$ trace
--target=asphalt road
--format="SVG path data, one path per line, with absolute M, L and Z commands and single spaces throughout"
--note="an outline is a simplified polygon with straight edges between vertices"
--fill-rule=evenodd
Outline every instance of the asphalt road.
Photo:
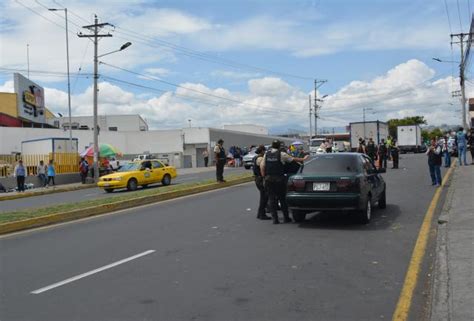
M 387 209 L 375 211 L 370 225 L 358 225 L 347 213 L 314 215 L 302 224 L 281 224 L 276 226 L 267 221 L 256 221 L 257 193 L 252 183 L 81 221 L 0 238 L 0 321 L 125 320 L 247 320 L 338 320 L 390 320 L 395 308 L 415 241 L 425 213 L 435 190 L 431 185 L 424 155 L 409 155 L 402 158 L 400 170 L 389 170 L 385 176 L 387 183 Z M 44 288 L 56 284 L 55 288 Z
M 11 200 L 0 201 L 0 213 L 31 208 L 36 208 L 50 206 L 54 204 L 77 202 L 87 200 L 112 197 L 122 193 L 127 193 L 127 190 L 119 190 L 112 193 L 107 193 L 103 190 L 98 188 L 86 189 L 73 191 L 56 193 Z M 195 173 L 179 174 L 177 178 L 172 180 L 172 184 L 189 183 L 215 178 L 215 170 L 213 170 Z M 249 172 L 243 168 L 225 168 L 225 174 L 233 174 Z M 157 184 L 148 186 L 148 189 L 157 188 L 167 188 L 160 185 L 162 184 Z

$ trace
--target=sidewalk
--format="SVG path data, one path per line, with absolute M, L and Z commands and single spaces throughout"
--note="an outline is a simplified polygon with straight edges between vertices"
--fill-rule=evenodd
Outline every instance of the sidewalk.
M 463 321 L 474 320 L 474 188 L 474 166 L 466 166 L 456 167 L 448 192 L 447 198 L 441 214 L 438 220 L 439 224 L 436 248 L 437 254 L 434 271 L 433 293 L 431 315 L 431 321 Z
M 16 192 L 0 193 L 0 201 L 27 197 L 34 196 L 56 193 L 61 192 L 72 191 L 81 189 L 92 188 L 96 185 L 91 183 L 89 184 L 73 183 L 71 184 L 66 184 L 56 185 L 48 187 L 42 187 L 31 189 L 21 193 L 20 192 Z

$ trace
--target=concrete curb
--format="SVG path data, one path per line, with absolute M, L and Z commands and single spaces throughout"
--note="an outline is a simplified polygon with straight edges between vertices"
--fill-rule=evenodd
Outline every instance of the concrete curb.
M 70 221 L 112 212 L 163 201 L 181 197 L 219 189 L 253 181 L 253 176 L 249 176 L 230 180 L 225 183 L 211 183 L 199 186 L 190 187 L 182 190 L 166 192 L 161 194 L 139 197 L 128 200 L 121 201 L 78 209 L 67 212 L 58 213 L 9 223 L 0 224 L 0 235 L 7 234 L 23 230 Z
M 91 188 L 97 187 L 96 184 L 86 184 L 82 185 L 78 185 L 64 188 L 50 188 L 39 191 L 35 191 L 13 194 L 15 195 L 0 195 L 0 201 L 11 200 L 31 197 L 44 195 L 57 193 L 73 191 Z
M 436 240 L 436 253 L 433 271 L 433 280 L 431 288 L 431 307 L 429 321 L 441 321 L 450 320 L 450 290 L 448 255 L 448 233 L 449 215 L 451 208 L 454 191 L 450 184 L 447 192 L 446 199 L 437 222 L 438 226 Z M 456 171 L 456 167 L 450 179 L 450 183 L 455 179 Z

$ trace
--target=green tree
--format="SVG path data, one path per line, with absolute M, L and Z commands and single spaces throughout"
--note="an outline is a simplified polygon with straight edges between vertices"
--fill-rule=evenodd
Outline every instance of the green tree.
M 397 138 L 397 128 L 398 126 L 411 125 L 416 125 L 427 124 L 427 122 L 424 118 L 424 116 L 413 116 L 411 117 L 406 117 L 402 119 L 391 119 L 388 121 L 389 131 L 389 135 L 393 137 Z

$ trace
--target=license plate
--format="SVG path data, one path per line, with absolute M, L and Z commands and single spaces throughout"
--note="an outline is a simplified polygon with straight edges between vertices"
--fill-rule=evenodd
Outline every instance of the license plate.
M 326 182 L 324 183 L 313 183 L 313 191 L 329 191 L 330 189 L 330 183 Z

